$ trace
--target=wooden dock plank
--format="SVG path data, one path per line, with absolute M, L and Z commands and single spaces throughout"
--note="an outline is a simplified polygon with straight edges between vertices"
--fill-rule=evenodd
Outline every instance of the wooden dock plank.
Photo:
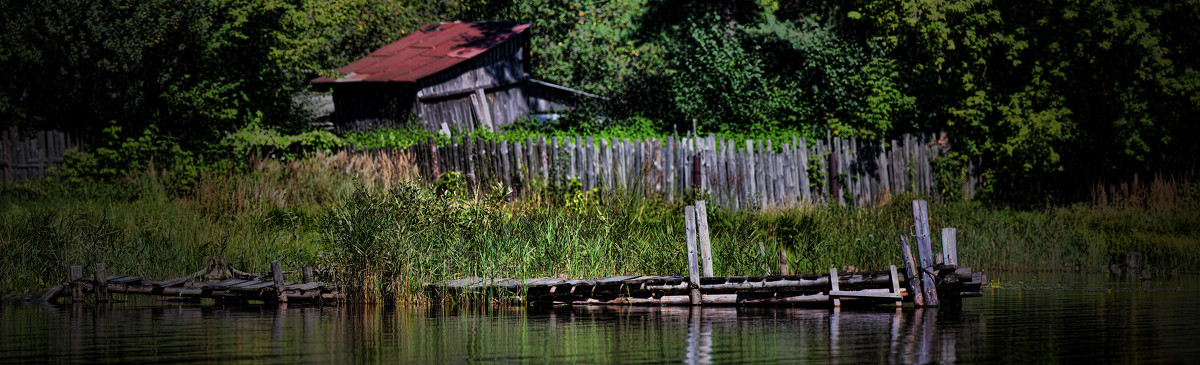
M 885 291 L 868 290 L 850 291 L 829 291 L 829 297 L 865 298 L 898 300 L 903 298 L 902 294 L 898 293 L 893 293 Z
M 322 287 L 326 284 L 318 282 L 311 282 L 313 283 L 308 283 L 289 285 L 284 288 L 287 290 L 300 291 L 304 291 L 317 289 Z
M 215 288 L 226 288 L 238 285 L 252 280 L 238 279 L 231 279 L 213 284 L 205 284 L 204 287 Z
M 192 278 L 189 277 L 181 277 L 162 281 L 150 281 L 145 283 L 158 287 L 170 287 L 183 284 L 187 282 Z
M 274 286 L 274 282 L 270 281 L 263 281 L 259 282 L 254 282 L 246 283 L 232 288 L 234 289 L 261 289 L 270 287 Z
M 633 276 L 615 276 L 602 278 L 595 280 L 599 284 L 603 284 L 620 283 L 640 277 L 635 275 Z

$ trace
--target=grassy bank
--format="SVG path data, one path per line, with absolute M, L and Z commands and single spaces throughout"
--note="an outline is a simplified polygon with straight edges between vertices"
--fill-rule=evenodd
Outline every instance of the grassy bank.
M 281 259 L 286 267 L 317 266 L 322 279 L 347 283 L 362 300 L 422 301 L 421 284 L 466 276 L 517 277 L 555 276 L 586 277 L 637 274 L 685 274 L 683 204 L 625 193 L 569 192 L 562 196 L 507 200 L 505 188 L 494 186 L 469 191 L 458 185 L 413 183 L 408 160 L 366 160 L 344 155 L 320 155 L 293 162 L 257 161 L 249 171 L 208 176 L 186 192 L 171 190 L 163 174 L 141 173 L 113 183 L 69 186 L 47 182 L 3 187 L 0 196 L 0 286 L 8 293 L 31 291 L 65 279 L 66 266 L 106 262 L 111 272 L 158 279 L 184 275 L 204 266 L 209 256 L 222 256 L 246 272 L 265 270 L 270 260 Z M 984 206 L 978 203 L 930 203 L 931 228 L 958 227 L 960 262 L 981 270 L 1056 270 L 1068 265 L 1096 271 L 1124 252 L 1140 251 L 1148 264 L 1164 270 L 1192 270 L 1200 264 L 1200 224 L 1195 187 L 1176 185 L 1168 200 L 1152 198 L 1155 194 L 1123 193 L 1093 203 L 1026 211 Z M 787 249 L 793 272 L 817 272 L 850 264 L 869 271 L 900 263 L 898 236 L 911 230 L 911 197 L 899 196 L 876 208 L 800 205 L 781 210 L 733 212 L 711 206 L 709 215 L 717 275 L 762 275 L 764 261 L 775 269 L 774 255 L 759 256 L 759 243 L 770 253 Z

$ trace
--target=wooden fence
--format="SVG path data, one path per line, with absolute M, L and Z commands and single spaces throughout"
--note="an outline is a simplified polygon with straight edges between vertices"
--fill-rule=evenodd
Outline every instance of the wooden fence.
M 0 166 L 3 176 L 3 182 L 8 183 L 40 178 L 47 176 L 47 168 L 58 165 L 63 162 L 65 150 L 79 143 L 65 133 L 56 131 L 37 131 L 28 136 L 21 136 L 17 128 L 12 128 L 0 132 Z
M 455 170 L 474 183 L 502 182 L 519 194 L 538 184 L 563 186 L 576 181 L 582 189 L 623 189 L 673 199 L 692 192 L 708 193 L 710 202 L 729 208 L 785 206 L 802 202 L 851 204 L 861 206 L 875 204 L 890 195 L 911 192 L 933 196 L 940 195 L 933 175 L 932 161 L 945 151 L 946 143 L 930 135 L 906 135 L 899 139 L 884 142 L 828 137 L 813 143 L 794 137 L 790 143 L 774 146 L 770 140 L 732 141 L 710 135 L 705 138 L 669 138 L 662 140 L 597 139 L 590 137 L 541 137 L 516 143 L 455 137 L 448 145 L 438 146 L 432 142 L 411 146 L 407 150 L 415 159 L 422 176 L 438 177 Z M 973 183 L 962 189 L 969 198 Z

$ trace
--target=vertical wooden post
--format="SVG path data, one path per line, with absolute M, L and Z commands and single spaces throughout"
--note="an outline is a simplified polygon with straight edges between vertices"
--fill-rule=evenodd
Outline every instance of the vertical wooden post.
M 897 269 L 895 265 L 890 265 L 890 275 L 892 282 L 892 292 L 896 294 L 901 294 Z M 902 297 L 895 300 L 895 304 L 898 308 L 902 306 Z
M 935 280 L 932 273 L 934 257 L 932 253 L 931 243 L 929 235 L 929 230 L 926 201 L 922 200 L 913 200 L 913 210 L 914 220 L 916 224 L 916 237 L 918 248 L 918 252 L 920 263 L 923 293 L 925 297 L 925 304 L 928 306 L 938 306 L 939 302 L 936 293 Z
M 435 139 L 433 137 L 429 137 L 428 141 L 428 145 L 430 150 L 430 168 L 431 174 L 430 178 L 435 181 L 440 175 L 440 171 L 438 161 L 437 151 L 437 147 L 435 143 Z
M 475 165 L 476 143 L 474 137 L 468 136 L 465 138 L 466 148 L 466 160 L 468 180 L 468 185 L 479 186 L 481 180 L 477 174 Z
M 909 285 L 912 290 L 911 294 L 915 305 L 919 307 L 924 307 L 924 294 L 921 283 L 921 271 L 918 267 L 907 238 L 904 234 L 900 236 L 905 264 L 907 280 Z
M 839 284 L 839 280 L 836 268 L 830 268 L 830 276 L 829 278 L 831 286 L 831 294 L 830 296 L 833 302 L 833 306 L 836 308 L 840 307 L 841 301 L 837 296 L 831 295 L 836 292 L 840 291 Z
M 549 175 L 549 167 L 548 169 L 549 160 L 546 148 L 545 136 L 539 136 L 537 141 L 538 145 L 539 161 L 540 174 L 543 182 L 546 186 L 550 186 Z
M 799 160 L 798 162 L 799 186 L 801 197 L 804 201 L 808 202 L 812 201 L 809 178 L 807 174 L 809 163 L 809 148 L 806 139 L 800 137 L 799 142 Z
M 107 281 L 106 268 L 104 263 L 98 263 L 95 265 L 94 288 L 97 302 L 108 302 Z
M 746 162 L 747 164 L 745 172 L 746 196 L 747 202 L 751 201 L 757 193 L 756 186 L 756 181 L 755 154 L 754 145 L 752 140 L 745 140 L 746 150 L 745 149 L 746 156 Z
M 595 157 L 594 140 L 592 136 L 589 136 L 585 138 L 583 146 L 583 157 L 581 160 L 584 170 L 581 174 L 584 177 L 580 180 L 583 182 L 584 190 L 587 191 L 597 186 L 597 185 L 594 167 Z
M 312 267 L 308 266 L 304 266 L 306 267 L 303 267 L 303 278 L 302 283 L 306 284 L 309 283 L 313 282 L 313 271 Z
M 281 264 L 278 260 L 273 260 L 271 263 L 271 269 L 274 286 L 277 296 L 278 303 L 287 303 L 287 297 L 284 288 L 284 282 Z
M 778 261 L 780 275 L 790 275 L 789 264 L 786 251 L 781 249 L 778 252 L 779 263 Z
M 768 260 L 766 256 L 764 244 L 760 242 L 758 245 L 760 256 L 761 265 L 762 271 L 763 276 L 771 274 L 768 265 Z
M 702 272 L 704 277 L 710 277 L 714 276 L 714 271 L 712 259 L 711 243 L 706 209 L 706 202 L 702 200 L 694 201 L 695 212 L 697 224 L 697 233 L 699 244 L 699 249 Z
M 83 290 L 80 281 L 83 277 L 81 266 L 70 266 L 70 282 L 72 290 L 72 301 L 75 303 L 79 303 L 83 301 Z
M 568 155 L 569 166 L 568 173 L 569 171 L 568 179 L 564 183 L 564 185 L 569 185 L 572 178 L 579 178 L 578 166 L 577 159 L 577 150 L 578 145 L 571 138 L 567 138 L 568 143 L 567 146 Z M 579 181 L 583 181 L 580 178 Z
M 512 167 L 509 155 L 509 143 L 506 141 L 499 141 L 500 147 L 500 152 L 499 156 L 501 160 L 499 164 L 501 167 L 502 180 L 507 188 L 511 188 L 513 185 Z
M 941 232 L 943 249 L 942 252 L 944 258 L 943 262 L 947 265 L 957 266 L 958 264 L 956 241 L 956 228 L 943 228 Z
M 685 225 L 687 248 L 687 256 L 689 267 L 689 282 L 691 287 L 690 296 L 691 305 L 701 305 L 701 299 L 699 291 L 700 271 L 697 253 L 696 225 L 695 212 L 695 206 L 687 206 L 685 209 Z
M 667 201 L 673 201 L 675 196 L 676 186 L 675 178 L 676 174 L 675 164 L 677 145 L 677 141 L 675 137 L 669 136 L 664 144 L 664 172 L 663 177 Z

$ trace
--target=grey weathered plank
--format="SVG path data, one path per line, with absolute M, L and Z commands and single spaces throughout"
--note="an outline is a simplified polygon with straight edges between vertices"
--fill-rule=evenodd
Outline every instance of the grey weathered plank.
M 958 266 L 958 262 L 956 238 L 956 228 L 942 228 L 941 235 L 943 248 L 942 252 L 943 258 L 943 262 L 948 265 Z
M 918 246 L 918 253 L 920 262 L 919 266 L 923 271 L 921 275 L 922 279 L 922 287 L 925 298 L 925 304 L 928 306 L 938 306 L 939 302 L 937 296 L 933 272 L 934 259 L 931 247 L 927 214 L 927 206 L 925 200 L 913 200 L 913 207 L 914 220 L 916 224 L 916 238 Z
M 125 285 L 137 283 L 142 281 L 142 278 L 134 276 L 125 276 L 109 280 L 109 284 L 127 284 Z
M 312 282 L 310 283 L 305 283 L 289 285 L 284 288 L 287 290 L 300 291 L 304 291 L 317 289 L 322 287 L 326 284 L 317 282 Z
M 912 291 L 913 301 L 919 307 L 924 305 L 924 292 L 922 288 L 922 276 L 916 260 L 912 252 L 907 236 L 901 235 L 900 237 L 907 276 L 906 277 Z
M 707 215 L 706 202 L 702 200 L 694 202 L 694 207 L 696 223 L 696 235 L 698 239 L 699 249 L 699 259 L 701 266 L 702 276 L 706 277 L 710 277 L 714 275 L 711 245 Z
M 879 291 L 860 290 L 854 291 L 845 291 L 838 290 L 834 291 L 829 291 L 829 297 L 852 298 L 890 299 L 897 300 L 903 299 L 901 293 L 895 293 Z

